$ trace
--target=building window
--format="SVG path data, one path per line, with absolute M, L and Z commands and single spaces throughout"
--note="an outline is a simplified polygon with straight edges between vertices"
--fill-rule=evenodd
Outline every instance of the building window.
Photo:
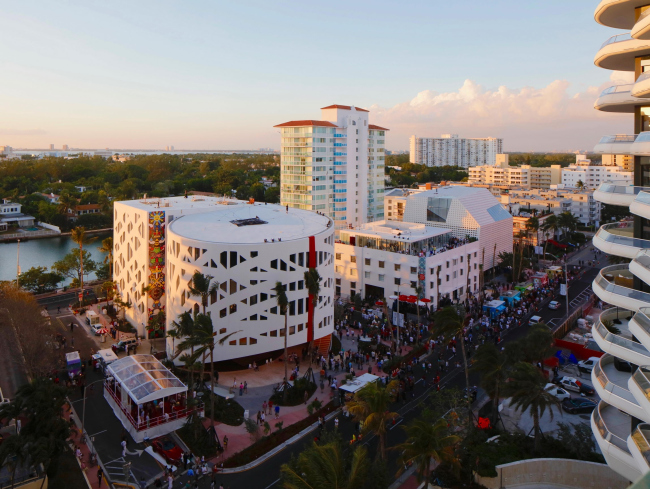
M 231 304 L 229 310 L 230 314 L 236 313 L 237 311 L 237 304 Z
M 336 278 L 335 281 L 336 285 L 341 285 L 341 280 L 340 278 Z
M 223 318 L 227 316 L 227 310 L 228 309 L 224 308 L 220 310 L 220 318 Z
M 447 273 L 446 278 L 446 282 L 449 282 L 450 278 L 450 277 Z
M 356 263 L 356 256 L 352 255 L 354 256 L 351 256 L 351 261 L 352 263 Z
M 240 338 L 239 340 L 239 344 L 240 346 L 244 346 L 247 345 L 247 338 Z
M 449 268 L 450 266 L 450 262 L 448 261 L 446 261 L 446 268 Z
M 365 264 L 366 266 L 370 266 L 371 264 L 371 259 L 367 258 L 365 258 Z
M 356 282 L 351 282 L 350 284 L 351 288 L 356 289 Z
M 394 270 L 396 271 L 400 271 L 401 267 L 401 265 L 397 264 L 394 265 Z
M 384 268 L 385 266 L 385 262 L 383 261 L 379 261 L 379 268 Z
M 400 285 L 400 280 L 399 278 L 395 278 L 394 280 L 394 284 L 396 285 Z
M 383 282 L 385 278 L 385 275 L 381 274 L 379 274 L 379 281 Z
M 298 283 L 298 290 L 303 290 L 304 288 L 304 280 L 299 280 Z
M 274 331 L 270 331 L 269 336 L 272 337 L 276 337 L 278 336 L 277 331 L 278 330 L 272 330 Z
M 417 274 L 417 268 L 415 267 L 410 267 L 410 273 L 413 274 Z
M 289 329 L 289 335 L 291 335 L 295 334 L 296 330 L 295 332 L 296 327 L 294 326 L 290 326 Z

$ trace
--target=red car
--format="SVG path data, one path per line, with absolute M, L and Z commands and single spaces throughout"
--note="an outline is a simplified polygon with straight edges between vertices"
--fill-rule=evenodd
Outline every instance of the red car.
M 183 451 L 178 447 L 174 441 L 167 437 L 163 437 L 152 441 L 152 446 L 153 450 L 163 456 L 167 462 L 172 464 L 177 465 L 181 462 Z

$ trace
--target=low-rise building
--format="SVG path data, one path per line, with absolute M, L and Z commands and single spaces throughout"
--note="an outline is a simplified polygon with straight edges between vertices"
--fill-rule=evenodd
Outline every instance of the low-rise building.
M 59 195 L 52 193 L 34 193 L 48 200 L 49 203 L 54 204 L 58 204 L 59 202 Z
M 495 165 L 489 165 L 477 166 L 468 168 L 469 175 L 468 182 L 472 184 L 480 184 L 497 185 L 519 187 L 548 189 L 552 185 L 561 183 L 561 165 L 553 165 L 549 167 L 531 167 L 530 165 L 510 166 L 507 154 L 498 154 Z
M 91 214 L 97 214 L 101 213 L 101 206 L 98 204 L 80 204 L 73 208 L 69 208 L 66 215 L 68 219 L 73 222 L 77 220 L 81 216 Z
M 22 213 L 22 205 L 18 203 L 12 202 L 8 199 L 3 199 L 3 203 L 0 206 L 0 223 L 4 224 L 0 227 L 0 231 L 7 230 L 9 226 L 26 227 L 33 227 L 36 219 L 32 216 L 26 215 Z
M 581 186 L 587 189 L 595 189 L 602 183 L 610 181 L 624 182 L 630 185 L 633 185 L 633 171 L 626 171 L 623 167 L 615 165 L 595 165 L 583 155 L 576 155 L 576 163 L 562 169 L 562 184 L 566 187 L 570 187 L 577 188 Z

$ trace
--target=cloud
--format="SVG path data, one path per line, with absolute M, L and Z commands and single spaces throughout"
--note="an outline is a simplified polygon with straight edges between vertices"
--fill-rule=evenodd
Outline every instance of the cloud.
M 9 129 L 0 127 L 0 135 L 7 136 L 25 136 L 40 135 L 44 135 L 48 133 L 44 130 L 38 129 L 23 129 L 25 130 L 17 129 Z
M 505 151 L 536 151 L 591 150 L 596 142 L 604 135 L 624 132 L 632 126 L 631 114 L 610 114 L 597 111 L 592 107 L 603 88 L 615 84 L 630 83 L 631 78 L 628 73 L 612 72 L 611 81 L 599 87 L 588 87 L 583 91 L 571 94 L 570 83 L 564 80 L 556 80 L 541 88 L 528 87 L 514 89 L 503 86 L 490 90 L 469 79 L 455 92 L 441 93 L 425 89 L 410 100 L 388 108 L 375 105 L 370 108 L 373 122 L 391 129 L 387 143 L 388 149 L 408 149 L 408 138 L 413 134 L 425 137 L 436 137 L 444 133 L 455 133 L 462 137 L 503 137 Z

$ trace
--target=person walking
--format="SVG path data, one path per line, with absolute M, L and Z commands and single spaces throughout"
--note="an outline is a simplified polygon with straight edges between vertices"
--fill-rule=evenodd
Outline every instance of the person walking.
M 173 477 L 170 473 L 167 478 L 167 489 L 172 489 L 173 483 Z
M 224 435 L 223 443 L 224 447 L 224 451 L 226 451 L 228 446 L 228 439 L 227 434 L 225 437 Z
M 122 452 L 122 457 L 125 457 L 126 455 L 126 446 L 127 444 L 125 439 L 124 438 L 121 442 Z
M 275 411 L 275 419 L 277 419 L 279 418 L 280 406 L 276 404 L 275 409 L 274 407 Z

